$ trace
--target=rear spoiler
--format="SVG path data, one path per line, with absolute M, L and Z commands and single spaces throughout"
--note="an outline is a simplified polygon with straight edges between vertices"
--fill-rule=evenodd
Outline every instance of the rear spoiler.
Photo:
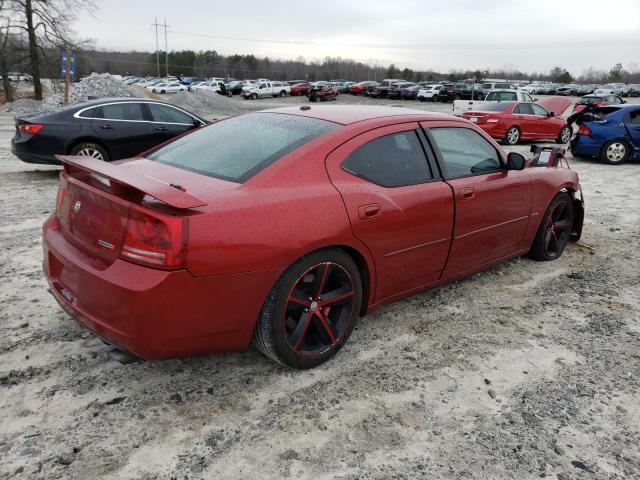
M 109 180 L 111 189 L 114 194 L 120 194 L 132 191 L 137 191 L 148 195 L 169 206 L 179 209 L 186 209 L 205 206 L 206 202 L 187 193 L 178 185 L 173 185 L 147 175 L 131 172 L 117 164 L 111 163 L 85 156 L 74 156 L 54 155 L 63 164 L 65 171 L 69 174 L 80 171 L 94 173 Z

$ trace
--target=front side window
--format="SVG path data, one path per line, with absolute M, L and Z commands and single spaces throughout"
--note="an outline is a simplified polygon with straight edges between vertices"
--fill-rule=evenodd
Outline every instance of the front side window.
M 182 137 L 150 153 L 146 158 L 166 164 L 205 175 L 240 183 L 244 182 L 293 150 L 319 137 L 340 127 L 339 124 L 313 118 L 273 113 L 254 113 L 226 119 Z M 237 132 L 248 132 L 241 135 Z
M 102 113 L 101 118 L 112 120 L 118 120 L 141 121 L 145 120 L 143 113 L 141 103 L 117 103 L 115 104 L 104 105 L 100 107 Z
M 498 171 L 502 166 L 496 149 L 485 139 L 481 135 L 469 128 L 451 127 L 431 128 L 430 131 L 443 159 L 449 178 L 456 178 Z
M 423 149 L 415 131 L 408 131 L 384 136 L 367 142 L 352 153 L 341 165 L 342 169 L 354 175 L 381 186 L 390 188 L 425 183 L 433 178 Z

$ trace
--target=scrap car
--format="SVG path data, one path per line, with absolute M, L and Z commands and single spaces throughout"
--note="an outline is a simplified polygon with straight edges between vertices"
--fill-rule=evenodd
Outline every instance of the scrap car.
M 520 153 L 507 153 L 477 125 L 450 116 L 397 107 L 313 106 L 263 111 L 224 119 L 129 160 L 111 164 L 88 157 L 58 156 L 63 164 L 56 207 L 43 226 L 44 271 L 51 292 L 63 309 L 102 340 L 130 355 L 150 359 L 244 350 L 252 343 L 268 358 L 294 368 L 312 368 L 332 358 L 347 341 L 359 317 L 397 300 L 473 274 L 512 257 L 527 255 L 538 262 L 558 259 L 569 241 L 580 239 L 584 211 L 578 174 L 563 162 L 547 168 L 533 168 Z

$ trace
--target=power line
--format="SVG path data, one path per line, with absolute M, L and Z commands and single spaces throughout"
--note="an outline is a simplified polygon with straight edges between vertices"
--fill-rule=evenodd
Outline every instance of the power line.
M 307 40 L 284 40 L 250 37 L 240 37 L 190 32 L 172 31 L 172 34 L 196 37 L 210 38 L 222 40 L 291 45 L 305 45 L 331 47 L 356 47 L 376 49 L 435 50 L 449 49 L 462 50 L 483 50 L 490 51 L 494 50 L 547 49 L 596 47 L 633 46 L 633 42 L 622 40 L 598 41 L 560 41 L 541 43 L 528 42 L 521 44 L 481 44 L 475 43 L 457 44 L 445 42 L 441 43 L 432 43 L 428 45 L 420 44 L 383 44 L 361 43 L 342 43 L 319 42 Z

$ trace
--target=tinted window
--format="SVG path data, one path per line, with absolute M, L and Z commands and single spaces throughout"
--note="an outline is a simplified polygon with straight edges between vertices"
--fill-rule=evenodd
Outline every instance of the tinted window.
M 478 111 L 488 111 L 503 112 L 512 106 L 514 106 L 512 102 L 491 102 L 484 104 L 478 108 Z
M 529 104 L 533 110 L 533 114 L 535 115 L 542 116 L 546 116 L 548 115 L 548 111 L 544 108 L 539 105 L 535 104 Z
M 526 103 L 520 103 L 522 104 L 518 104 L 516 108 L 514 109 L 514 113 L 530 115 L 534 115 L 532 104 Z
M 502 168 L 497 152 L 494 147 L 475 131 L 468 128 L 434 128 L 430 131 L 441 154 L 449 177 L 454 178 L 494 171 Z
M 82 118 L 101 118 L 101 111 L 99 107 L 95 107 L 86 110 L 79 114 L 78 116 Z
M 153 121 L 159 122 L 170 123 L 193 124 L 194 121 L 192 117 L 181 111 L 171 107 L 152 103 L 146 104 L 150 109 Z
M 343 170 L 381 186 L 388 187 L 396 187 L 424 183 L 432 178 L 424 152 L 415 132 L 411 131 L 384 136 L 366 143 L 351 154 L 342 164 Z
M 629 113 L 626 123 L 637 125 L 640 125 L 640 110 L 634 110 Z
M 327 121 L 298 116 L 268 113 L 253 113 L 224 120 L 180 138 L 151 153 L 147 158 L 198 173 L 237 182 L 244 182 L 286 154 L 314 139 L 341 126 Z
M 142 109 L 140 103 L 115 103 L 117 104 L 104 105 L 100 107 L 102 114 L 102 118 L 114 120 L 144 120 Z

